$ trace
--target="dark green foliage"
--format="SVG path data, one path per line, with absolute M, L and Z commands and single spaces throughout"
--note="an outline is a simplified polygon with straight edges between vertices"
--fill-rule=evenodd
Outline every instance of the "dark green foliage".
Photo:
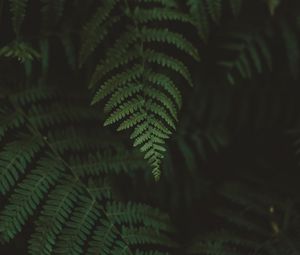
M 15 41 L 5 46 L 0 49 L 0 56 L 15 58 L 21 62 L 30 61 L 31 61 L 36 58 L 39 58 L 40 56 L 38 52 L 29 45 L 23 42 L 21 42 Z
M 14 31 L 17 34 L 15 35 L 19 35 L 21 27 L 25 17 L 26 13 L 26 9 L 28 0 L 10 0 L 10 7 L 12 24 Z
M 272 59 L 270 51 L 268 46 L 264 37 L 258 34 L 245 34 L 236 32 L 229 35 L 230 40 L 225 40 L 219 47 L 223 50 L 229 51 L 231 55 L 234 56 L 232 60 L 223 60 L 218 62 L 218 64 L 226 69 L 226 75 L 229 82 L 233 84 L 235 83 L 234 72 L 236 72 L 244 79 L 248 79 L 252 77 L 256 73 L 263 73 L 263 68 L 272 69 Z
M 300 3 L 296 0 L 191 0 L 187 1 L 171 0 L 80 0 L 35 1 L 12 0 L 0 2 L 1 33 L 0 49 L 0 254 L 25 254 L 178 255 L 193 254 L 206 255 L 295 255 L 300 253 L 300 231 L 298 175 L 299 133 L 299 53 Z M 109 128 L 116 125 L 117 134 Z
M 164 73 L 158 73 L 157 70 L 167 68 L 182 76 L 188 84 L 192 85 L 192 80 L 188 69 L 182 61 L 153 47 L 160 44 L 167 44 L 199 61 L 197 49 L 181 34 L 160 26 L 154 27 L 150 25 L 166 21 L 183 22 L 193 24 L 192 19 L 187 15 L 180 13 L 177 9 L 169 7 L 162 1 L 157 1 L 160 5 L 155 5 L 149 8 L 143 5 L 143 1 L 137 3 L 122 1 L 117 4 L 123 6 L 114 17 L 113 12 L 117 1 L 104 1 L 104 5 L 100 7 L 84 28 L 83 37 L 83 43 L 81 51 L 81 62 L 85 61 L 87 57 L 108 35 L 109 31 L 117 27 L 120 22 L 128 22 L 128 24 L 124 27 L 111 47 L 97 66 L 92 78 L 91 87 L 99 85 L 92 102 L 94 104 L 105 98 L 110 97 L 105 107 L 105 111 L 109 114 L 104 124 L 105 126 L 120 122 L 118 130 L 133 128 L 131 137 L 134 141 L 134 146 L 139 146 L 141 150 L 152 167 L 155 179 L 159 180 L 161 161 L 165 147 L 165 141 L 175 128 L 180 104 L 178 104 L 178 92 L 173 89 L 173 81 Z M 156 79 L 154 82 L 152 76 L 153 70 L 156 70 Z M 164 82 L 168 79 L 170 84 Z
M 132 254 L 139 244 L 150 243 L 167 246 L 161 239 L 168 240 L 167 234 L 160 234 L 160 230 L 167 232 L 172 230 L 167 216 L 148 206 L 141 204 L 114 202 L 109 181 L 104 177 L 106 173 L 118 173 L 143 166 L 140 157 L 132 155 L 120 148 L 121 143 L 99 144 L 91 139 L 99 140 L 109 136 L 101 131 L 84 130 L 80 127 L 80 123 L 95 122 L 95 112 L 77 103 L 75 107 L 63 101 L 70 100 L 46 87 L 31 87 L 8 95 L 8 100 L 0 103 L 4 106 L 1 117 L 1 131 L 3 143 L 3 149 L 0 156 L 1 167 L 0 188 L 2 194 L 10 194 L 7 204 L 1 212 L 0 220 L 1 240 L 6 243 L 17 235 L 34 214 L 40 213 L 35 222 L 35 230 L 29 241 L 29 254 L 83 254 L 86 241 L 90 236 L 91 243 L 85 254 L 120 254 L 116 250 L 127 250 L 127 254 Z M 136 230 L 136 224 L 141 227 L 144 239 L 134 238 L 128 239 L 129 232 Z M 101 243 L 97 242 L 100 233 L 95 228 L 108 233 L 109 240 L 105 240 Z M 87 182 L 81 177 L 94 175 L 96 179 Z M 96 154 L 95 161 L 90 162 L 91 156 L 85 157 L 81 155 Z M 88 131 L 91 136 L 83 134 Z M 97 166 L 87 166 L 95 163 Z M 124 228 L 125 222 L 128 227 Z

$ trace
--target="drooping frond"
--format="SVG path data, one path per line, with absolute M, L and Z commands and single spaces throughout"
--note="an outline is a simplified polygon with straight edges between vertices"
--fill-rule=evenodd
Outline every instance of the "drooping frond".
M 26 222 L 33 214 L 42 200 L 49 190 L 50 186 L 54 184 L 58 179 L 60 174 L 61 168 L 56 161 L 51 159 L 52 155 L 48 158 L 42 158 L 40 162 L 37 163 L 37 168 L 29 173 L 25 179 L 21 181 L 15 189 L 13 194 L 11 195 L 7 205 L 1 213 L 0 220 L 0 224 L 1 236 L 6 242 L 13 238 L 16 234 L 22 230 L 22 228 Z
M 11 20 L 12 18 L 12 23 L 14 31 L 17 34 L 15 35 L 19 35 L 20 29 L 22 24 L 25 17 L 27 5 L 28 0 L 10 0 L 10 10 L 12 15 Z
M 27 43 L 20 41 L 13 41 L 11 43 L 0 48 L 0 56 L 3 56 L 9 58 L 16 58 L 19 62 L 31 61 L 40 57 L 40 54 Z
M 127 6 L 124 0 L 125 10 L 119 10 L 123 15 L 113 16 L 116 11 L 114 1 L 106 1 L 96 12 L 84 29 L 85 36 L 82 45 L 81 56 L 82 62 L 100 42 L 106 38 L 112 23 L 123 21 L 129 23 L 122 29 L 120 34 L 96 68 L 91 81 L 91 87 L 98 86 L 92 102 L 93 104 L 107 97 L 110 97 L 105 107 L 108 117 L 103 125 L 120 124 L 118 130 L 133 129 L 133 133 L 131 137 L 134 141 L 134 145 L 139 147 L 152 167 L 155 179 L 159 178 L 161 161 L 165 148 L 165 141 L 176 127 L 177 115 L 181 105 L 179 92 L 171 77 L 165 76 L 164 71 L 168 69 L 181 76 L 189 84 L 193 84 L 187 66 L 180 60 L 171 56 L 166 52 L 160 52 L 155 45 L 167 45 L 197 60 L 199 59 L 197 51 L 191 43 L 182 35 L 167 28 L 151 27 L 151 23 L 159 23 L 163 21 L 193 24 L 194 22 L 187 16 L 179 12 L 176 8 L 167 6 L 164 1 L 139 1 L 132 6 L 132 2 Z M 153 2 L 151 7 L 147 7 L 146 2 Z M 158 68 L 162 70 L 157 72 Z

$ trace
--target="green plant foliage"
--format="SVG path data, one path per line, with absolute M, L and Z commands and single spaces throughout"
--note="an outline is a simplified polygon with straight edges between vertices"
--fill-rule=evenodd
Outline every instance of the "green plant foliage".
M 211 1 L 207 0 L 206 2 L 208 11 L 212 19 L 215 23 L 219 23 L 220 17 L 221 19 L 222 7 L 222 1 L 220 0 L 213 0 Z
M 99 8 L 84 29 L 84 39 L 81 52 L 82 62 L 100 42 L 104 40 L 109 30 L 121 21 L 129 19 L 129 23 L 121 32 L 104 58 L 97 66 L 92 78 L 91 87 L 99 86 L 92 101 L 92 105 L 109 96 L 109 99 L 105 107 L 108 117 L 105 122 L 105 126 L 120 122 L 118 130 L 133 128 L 131 137 L 134 141 L 134 146 L 139 146 L 141 150 L 152 167 L 155 179 L 159 179 L 161 161 L 165 148 L 164 144 L 176 126 L 177 117 L 180 106 L 180 94 L 173 81 L 163 72 L 158 72 L 157 68 L 163 70 L 167 68 L 182 76 L 188 84 L 192 85 L 191 77 L 187 67 L 182 61 L 171 56 L 167 53 L 156 49 L 155 44 L 167 44 L 199 61 L 197 49 L 182 35 L 167 28 L 151 27 L 151 23 L 166 21 L 173 21 L 189 23 L 193 24 L 192 20 L 174 8 L 170 8 L 162 1 L 159 5 L 148 8 L 141 3 L 133 8 L 130 3 L 121 10 L 121 15 L 113 16 L 112 12 L 115 6 L 115 1 L 109 1 Z
M 259 73 L 263 73 L 263 68 L 265 65 L 267 69 L 272 70 L 272 56 L 268 46 L 264 37 L 258 34 L 253 34 L 233 33 L 227 37 L 231 38 L 220 45 L 220 47 L 223 50 L 229 51 L 234 57 L 232 59 L 219 61 L 217 64 L 227 69 L 226 74 L 228 81 L 233 84 L 236 82 L 235 77 L 233 73 L 236 72 L 244 79 L 248 79 L 252 77 L 254 72 Z
M 10 58 L 16 58 L 19 62 L 31 61 L 35 59 L 40 57 L 40 54 L 34 49 L 29 45 L 27 43 L 18 41 L 15 41 L 5 46 L 0 49 L 0 57 L 2 56 Z
M 124 203 L 113 200 L 110 182 L 106 174 L 118 173 L 126 171 L 131 171 L 139 167 L 143 167 L 143 162 L 140 157 L 130 155 L 120 148 L 120 144 L 94 143 L 93 139 L 103 139 L 109 136 L 98 131 L 88 130 L 90 136 L 82 135 L 86 132 L 80 128 L 80 122 L 85 121 L 85 123 L 95 120 L 95 112 L 82 106 L 62 103 L 67 99 L 46 87 L 32 87 L 9 95 L 5 101 L 1 102 L 2 109 L 1 120 L 1 138 L 4 143 L 0 158 L 1 173 L 0 178 L 0 189 L 2 194 L 9 197 L 6 205 L 0 213 L 0 230 L 2 242 L 7 242 L 16 236 L 35 213 L 40 214 L 35 221 L 35 230 L 29 241 L 29 254 L 102 254 L 135 254 L 135 249 L 144 250 L 138 245 L 145 244 L 153 244 L 161 246 L 174 246 L 167 234 L 172 230 L 168 217 L 157 210 L 142 204 Z M 95 176 L 92 181 L 85 182 L 84 176 L 90 177 Z M 86 251 L 85 245 L 89 237 L 90 241 L 89 247 Z M 91 154 L 86 160 L 81 156 L 86 153 Z M 92 151 L 96 155 L 91 162 Z M 114 165 L 110 164 L 113 160 Z M 97 163 L 101 162 L 102 166 Z
M 209 38 L 211 27 L 213 26 L 212 22 L 215 24 L 219 25 L 222 17 L 223 12 L 223 8 L 228 7 L 231 9 L 232 14 L 236 17 L 238 17 L 241 11 L 242 7 L 243 0 L 230 0 L 226 1 L 218 0 L 188 0 L 187 3 L 192 18 L 193 18 L 198 31 L 199 35 L 204 42 L 207 42 Z
M 23 23 L 26 13 L 26 9 L 28 0 L 10 0 L 10 7 L 12 23 L 13 28 L 16 35 L 19 35 L 22 23 Z
M 147 255 L 295 255 L 300 253 L 300 231 L 298 163 L 300 122 L 299 87 L 299 28 L 300 4 L 298 0 L 248 0 L 120 0 L 50 1 L 0 0 L 0 245 L 0 254 L 56 254 Z

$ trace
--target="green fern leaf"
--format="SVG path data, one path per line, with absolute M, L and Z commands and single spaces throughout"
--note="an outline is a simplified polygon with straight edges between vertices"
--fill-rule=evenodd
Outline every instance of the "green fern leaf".
M 148 28 L 144 27 L 141 32 L 142 40 L 145 42 L 160 42 L 167 43 L 179 49 L 186 53 L 198 61 L 200 60 L 197 51 L 191 43 L 181 35 L 168 30 L 169 29 L 156 29 Z
M 109 221 L 105 220 L 100 220 L 101 225 L 97 227 L 93 234 L 92 239 L 89 246 L 87 254 L 100 254 L 107 255 L 112 254 L 111 252 L 113 245 L 113 244 L 118 237 L 118 232 L 117 232 L 113 223 Z
M 107 52 L 104 58 L 98 65 L 92 77 L 90 87 L 94 87 L 97 83 L 101 83 L 92 100 L 92 105 L 109 96 L 105 107 L 108 117 L 104 123 L 104 126 L 119 123 L 118 131 L 133 128 L 133 133 L 131 137 L 135 146 L 139 146 L 141 151 L 145 153 L 145 157 L 153 168 L 157 180 L 160 174 L 160 163 L 165 150 L 164 145 L 170 131 L 168 127 L 175 130 L 175 124 L 181 104 L 181 95 L 173 81 L 162 73 L 166 69 L 180 75 L 192 86 L 192 79 L 188 69 L 183 62 L 170 56 L 166 53 L 157 51 L 155 45 L 171 45 L 174 50 L 178 50 L 199 62 L 198 50 L 182 35 L 166 28 L 148 27 L 152 22 L 171 21 L 194 24 L 192 20 L 175 9 L 167 7 L 141 8 L 137 3 L 133 10 L 128 7 L 123 13 L 126 18 L 133 21 L 134 25 L 126 24 L 119 36 Z M 104 18 L 97 17 L 97 11 L 88 24 L 93 29 L 105 29 Z M 113 11 L 109 10 L 109 20 L 113 19 Z M 159 3 L 164 7 L 164 1 L 153 1 Z M 154 72 L 159 67 L 162 72 Z M 86 38 L 87 42 L 91 40 Z M 98 45 L 98 42 L 93 45 Z
M 127 235 L 129 230 L 122 232 L 122 226 L 127 226 L 134 230 L 140 225 L 145 242 L 157 244 L 152 254 L 159 253 L 160 247 L 165 250 L 168 245 L 158 240 L 167 240 L 171 242 L 168 235 L 172 230 L 167 216 L 149 206 L 131 203 L 123 204 L 114 201 L 114 191 L 111 186 L 110 175 L 122 172 L 130 173 L 145 166 L 143 159 L 137 152 L 131 153 L 119 142 L 113 142 L 107 131 L 101 131 L 97 128 L 86 127 L 86 122 L 95 125 L 95 111 L 80 105 L 78 98 L 74 99 L 68 96 L 58 95 L 53 91 L 37 86 L 36 89 L 31 88 L 19 90 L 9 95 L 6 100 L 1 101 L 1 132 L 4 149 L 0 153 L 0 166 L 2 170 L 0 176 L 0 185 L 3 195 L 10 194 L 5 206 L 0 213 L 0 237 L 3 242 L 8 242 L 18 234 L 31 218 L 36 225 L 29 241 L 29 254 L 40 254 L 47 255 L 59 253 L 64 254 L 139 254 L 138 245 L 143 249 L 143 242 L 136 242 Z M 98 135 L 90 131 L 97 130 Z M 160 229 L 164 229 L 164 233 L 160 233 Z M 104 143 L 104 137 L 109 141 Z M 129 221 L 135 224 L 130 226 Z
M 32 61 L 32 60 L 40 58 L 40 54 L 27 43 L 20 41 L 14 41 L 9 44 L 5 46 L 0 49 L 0 56 L 2 56 L 10 58 L 14 58 L 21 62 L 22 63 L 28 61 Z
M 25 173 L 27 167 L 36 153 L 41 149 L 42 145 L 41 139 L 38 137 L 33 137 L 24 135 L 20 135 L 20 137 L 15 141 L 11 143 L 6 145 L 3 150 L 0 154 L 0 165 L 1 169 L 0 180 L 0 190 L 3 195 L 12 188 L 16 183 L 19 179 L 21 175 Z
M 206 4 L 207 4 L 208 11 L 213 21 L 218 24 L 222 14 L 222 0 L 206 0 Z
M 257 34 L 255 35 L 249 35 L 241 33 L 232 33 L 232 42 L 223 44 L 219 47 L 233 53 L 234 53 L 236 57 L 233 60 L 221 61 L 217 64 L 224 67 L 224 68 L 228 69 L 227 75 L 229 83 L 235 83 L 235 78 L 233 72 L 236 70 L 243 79 L 248 79 L 252 78 L 255 72 L 262 73 L 264 65 L 271 70 L 272 66 L 272 59 L 270 51 L 263 36 Z
M 24 20 L 26 12 L 27 4 L 28 0 L 10 0 L 10 9 L 12 16 L 12 23 L 14 31 L 17 34 L 15 35 L 19 35 L 21 26 Z
M 62 230 L 68 218 L 73 210 L 78 198 L 78 193 L 80 192 L 80 188 L 78 186 L 78 180 L 71 181 L 73 176 L 67 176 L 68 181 L 65 181 L 61 184 L 57 185 L 53 191 L 49 194 L 49 198 L 43 208 L 40 216 L 36 222 L 36 226 L 35 231 L 31 238 L 29 242 L 30 244 L 29 248 L 30 254 L 53 254 L 53 247 L 58 235 Z
M 209 17 L 208 13 L 206 9 L 206 4 L 205 0 L 188 0 L 187 3 L 189 7 L 189 10 L 192 16 L 196 23 L 196 28 L 197 26 L 198 33 L 202 40 L 205 40 L 203 41 L 207 42 L 210 30 Z
M 5 207 L 0 216 L 0 230 L 2 238 L 6 241 L 11 239 L 19 232 L 20 232 L 23 226 L 31 215 L 33 214 L 40 202 L 46 194 L 51 186 L 58 178 L 61 170 L 61 166 L 56 162 L 49 158 L 45 158 L 40 161 L 35 171 L 33 171 L 20 183 L 16 189 L 14 194 L 10 197 L 9 204 Z
M 65 254 L 82 254 L 83 250 L 82 247 L 92 229 L 100 215 L 100 208 L 98 204 L 95 200 L 85 197 L 81 197 L 77 204 L 77 208 L 73 212 L 70 219 L 66 224 L 66 228 L 63 229 L 61 235 L 60 235 L 57 243 L 54 248 L 56 253 Z

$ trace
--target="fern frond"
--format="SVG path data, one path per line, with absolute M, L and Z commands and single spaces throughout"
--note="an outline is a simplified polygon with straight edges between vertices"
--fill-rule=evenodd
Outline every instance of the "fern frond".
M 88 249 L 88 254 L 101 254 L 105 255 L 112 254 L 111 252 L 112 250 L 114 241 L 118 238 L 118 233 L 115 228 L 113 223 L 104 219 L 100 221 L 101 225 L 97 227 L 93 234 L 92 239 L 90 243 L 90 245 Z
M 139 204 L 129 203 L 125 204 L 116 202 L 113 202 L 107 205 L 107 215 L 113 223 L 120 224 L 125 223 L 131 226 L 138 224 L 142 224 L 146 226 L 146 227 L 150 227 L 158 231 L 165 231 L 170 232 L 173 228 L 170 222 L 169 218 L 166 214 L 162 214 L 159 210 L 150 206 L 143 204 Z
M 120 12 L 125 16 L 120 18 L 120 22 L 128 20 L 132 21 L 133 25 L 125 23 L 120 34 L 97 67 L 92 77 L 90 88 L 101 82 L 93 98 L 92 105 L 108 96 L 109 98 L 104 110 L 109 113 L 104 125 L 120 123 L 118 130 L 133 128 L 134 145 L 139 147 L 152 167 L 157 180 L 160 174 L 160 163 L 165 150 L 164 145 L 170 131 L 168 127 L 175 129 L 175 124 L 181 104 L 181 95 L 174 82 L 162 72 L 168 69 L 181 76 L 192 86 L 192 79 L 188 69 L 184 63 L 166 52 L 157 51 L 156 45 L 171 45 L 173 50 L 178 50 L 187 55 L 191 56 L 194 60 L 199 61 L 197 49 L 181 34 L 165 28 L 149 26 L 153 23 L 159 23 L 163 21 L 186 23 L 194 25 L 194 21 L 184 14 L 180 13 L 175 7 L 171 7 L 163 1 L 140 1 L 142 2 L 162 5 L 150 9 L 143 5 L 133 2 Z M 93 29 L 105 29 L 104 18 L 98 17 L 97 11 L 88 24 Z M 109 20 L 114 19 L 113 11 L 108 12 Z M 152 71 L 162 68 L 161 72 Z M 87 43 L 91 40 L 86 38 Z
M 22 63 L 26 61 L 31 61 L 40 57 L 40 54 L 27 43 L 20 41 L 14 41 L 9 44 L 5 46 L 0 49 L 0 56 L 2 56 L 10 58 L 15 58 Z
M 148 28 L 144 27 L 141 31 L 141 40 L 144 42 L 152 42 L 161 43 L 161 42 L 169 44 L 184 52 L 189 55 L 197 61 L 199 61 L 198 51 L 197 50 L 185 37 L 178 33 L 173 32 L 166 28 L 167 29 L 162 29 L 156 28 L 158 29 Z
M 55 187 L 55 189 L 49 194 L 49 198 L 43 208 L 40 216 L 36 222 L 35 233 L 31 236 L 29 248 L 30 254 L 53 254 L 53 247 L 56 241 L 58 235 L 62 230 L 67 220 L 74 208 L 78 199 L 78 194 L 81 193 L 81 189 L 78 185 L 78 181 L 71 176 L 67 176 L 68 181 L 65 181 Z
M 128 173 L 139 169 L 143 167 L 144 163 L 139 155 L 134 153 L 128 153 L 121 151 L 122 152 L 113 153 L 108 150 L 104 153 L 97 152 L 89 155 L 85 158 L 81 158 L 75 155 L 70 158 L 70 164 L 74 170 L 80 176 L 99 176 L 105 173 L 117 173 L 124 172 Z
M 24 228 L 26 223 L 32 218 L 35 224 L 35 229 L 29 241 L 29 253 L 47 255 L 56 253 L 65 254 L 107 254 L 111 255 L 123 253 L 133 254 L 138 253 L 138 247 L 143 249 L 143 243 L 137 240 L 150 243 L 156 242 L 155 250 L 160 251 L 158 245 L 165 250 L 168 245 L 158 241 L 161 240 L 171 241 L 168 234 L 172 232 L 169 219 L 162 213 L 148 206 L 131 203 L 123 204 L 114 201 L 114 194 L 109 179 L 110 175 L 122 172 L 131 173 L 136 169 L 143 168 L 145 163 L 140 155 L 128 152 L 120 142 L 114 144 L 107 134 L 97 129 L 87 128 L 85 123 L 96 124 L 94 112 L 83 106 L 72 98 L 60 96 L 38 87 L 36 91 L 32 89 L 11 93 L 6 100 L 1 100 L 1 132 L 3 140 L 4 148 L 0 153 L 0 188 L 3 195 L 9 192 L 9 199 L 0 213 L 0 236 L 2 242 L 7 242 L 13 238 Z M 121 229 L 126 225 L 134 231 L 139 225 L 144 239 L 131 238 L 127 236 L 129 232 Z M 110 144 L 97 142 L 107 136 Z M 165 229 L 165 233 L 158 233 L 159 229 Z M 128 220 L 132 221 L 136 225 L 130 225 Z M 97 130 L 98 135 L 90 131 Z M 73 101 L 76 106 L 67 101 Z
M 49 158 L 43 158 L 38 164 L 37 168 L 30 173 L 22 182 L 20 182 L 14 192 L 9 199 L 9 203 L 4 209 L 1 213 L 0 218 L 0 230 L 2 238 L 6 241 L 11 239 L 19 232 L 20 232 L 23 226 L 28 219 L 33 214 L 40 202 L 44 197 L 48 191 L 51 184 L 52 186 L 59 177 L 61 171 L 61 166 L 55 161 Z
M 148 88 L 144 90 L 146 91 L 145 92 L 148 96 L 154 100 L 155 100 L 165 107 L 169 112 L 173 118 L 174 119 L 177 121 L 177 108 L 173 102 L 167 95 L 163 93 L 159 90 L 154 88 Z M 165 119 L 167 122 L 168 117 L 166 115 Z M 154 107 L 154 105 L 149 106 L 152 107 Z
M 206 0 L 207 8 L 210 15 L 213 21 L 218 24 L 222 14 L 222 0 Z
M 10 0 L 10 11 L 12 15 L 12 23 L 14 31 L 17 34 L 15 35 L 19 35 L 20 29 L 25 17 L 27 5 L 28 0 Z
M 174 247 L 174 245 L 176 246 L 172 240 L 166 235 L 161 234 L 157 236 L 157 231 L 153 230 L 152 231 L 147 228 L 143 227 L 135 228 L 137 227 L 123 227 L 121 231 L 122 235 L 129 245 L 146 245 L 144 244 L 160 245 Z
M 142 246 L 146 243 L 149 244 L 154 244 L 157 246 L 174 247 L 173 241 L 166 235 L 159 231 L 164 230 L 168 233 L 172 230 L 171 225 L 168 224 L 168 218 L 167 218 L 157 210 L 141 204 L 134 204 L 130 203 L 126 204 L 114 202 L 107 205 L 107 216 L 109 220 L 105 219 L 101 219 L 100 224 L 96 229 L 94 233 L 88 249 L 88 254 L 102 254 L 106 255 L 111 254 L 161 254 L 157 251 L 146 251 L 143 253 L 140 249 L 132 250 L 131 247 Z M 127 225 L 129 227 L 122 227 L 120 232 L 116 232 L 116 226 L 120 225 L 122 226 Z M 118 237 L 122 237 L 122 239 L 118 241 Z
M 198 35 L 199 33 L 200 38 L 206 42 L 208 38 L 210 29 L 209 18 L 209 16 L 206 10 L 206 4 L 205 0 L 188 0 L 187 4 L 188 4 L 191 15 L 195 21 L 197 25 Z
M 10 109 L 5 108 L 1 108 L 0 111 L 1 116 L 0 121 L 0 142 L 5 135 L 8 131 L 14 128 L 17 128 L 24 124 L 24 119 L 22 115 L 18 112 L 14 112 Z
M 54 248 L 56 253 L 65 254 L 82 254 L 83 252 L 82 247 L 87 238 L 100 215 L 99 204 L 95 200 L 85 197 L 81 197 L 78 203 L 76 208 L 73 212 L 70 219 L 66 224 L 66 227 L 62 231 L 61 235 L 59 236 L 58 241 Z
M 129 98 L 135 95 L 141 91 L 142 89 L 142 85 L 138 84 L 133 85 L 129 84 L 131 85 L 126 86 L 121 90 L 120 88 L 111 96 L 109 100 L 106 104 L 104 110 L 106 112 L 110 112 L 122 104 L 124 104 L 124 101 L 129 100 Z
M 80 59 L 79 61 L 81 65 L 85 62 L 87 58 L 104 39 L 105 39 L 113 25 L 119 21 L 119 18 L 117 17 L 107 20 L 102 26 L 101 22 L 102 24 L 101 18 L 105 18 L 109 13 L 109 12 L 113 8 L 114 4 L 115 1 L 105 1 L 109 3 L 109 5 L 105 11 L 106 12 L 108 12 L 108 13 L 104 13 L 102 6 L 99 10 L 99 13 L 101 13 L 101 15 L 96 15 L 95 20 L 91 20 L 90 24 L 89 24 L 84 28 L 84 32 L 83 37 L 86 37 L 90 39 L 85 41 L 80 52 Z M 93 27 L 95 26 L 95 22 L 100 22 L 97 27 Z
M 125 85 L 128 83 L 130 83 L 134 82 L 134 84 L 139 77 L 141 77 L 143 71 L 141 67 L 136 65 L 132 68 L 113 77 L 109 80 L 107 80 L 97 92 L 94 97 L 91 104 L 94 104 L 98 102 L 110 94 L 116 89 L 120 86 Z
M 166 67 L 181 75 L 187 81 L 190 86 L 193 86 L 193 84 L 191 76 L 187 67 L 180 61 L 174 58 L 163 53 L 151 50 L 147 50 L 144 54 L 145 58 L 147 62 L 152 63 L 159 65 L 163 67 Z
M 134 12 L 134 18 L 140 23 L 144 23 L 160 21 L 174 21 L 190 23 L 190 24 L 194 25 L 194 21 L 191 19 L 189 15 L 184 14 L 180 12 L 175 9 L 155 8 L 147 9 L 137 8 Z
M 1 169 L 0 180 L 0 190 L 3 195 L 12 188 L 16 183 L 19 179 L 21 175 L 25 173 L 28 166 L 36 153 L 40 150 L 43 145 L 40 137 L 27 136 L 23 134 L 14 141 L 6 145 L 3 149 L 0 154 L 0 165 Z
M 169 93 L 173 98 L 175 101 L 179 109 L 181 108 L 182 102 L 182 97 L 179 90 L 178 89 L 171 79 L 167 76 L 166 75 L 152 72 L 150 72 L 148 76 L 149 83 L 150 82 L 154 84 L 154 85 L 159 86 Z
M 228 81 L 231 83 L 235 83 L 234 71 L 238 72 L 241 77 L 245 79 L 249 79 L 252 78 L 255 69 L 256 72 L 261 73 L 263 69 L 263 66 L 267 66 L 268 70 L 272 68 L 272 59 L 269 47 L 267 45 L 263 36 L 259 35 L 251 35 L 235 33 L 231 35 L 232 37 L 232 42 L 227 43 L 223 43 L 220 47 L 236 56 L 233 60 L 223 61 L 219 61 L 218 64 L 228 70 L 227 73 Z

